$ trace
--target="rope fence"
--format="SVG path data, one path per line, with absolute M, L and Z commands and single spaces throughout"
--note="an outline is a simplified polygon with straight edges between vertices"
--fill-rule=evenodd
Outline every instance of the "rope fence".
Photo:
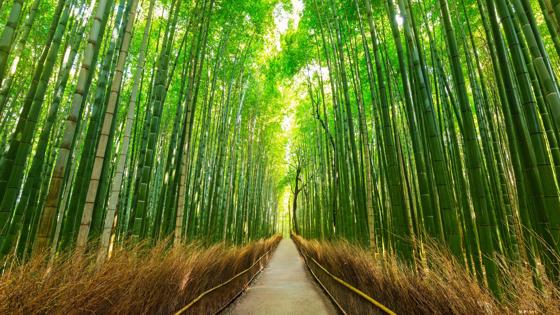
M 396 315 L 396 313 L 381 303 L 355 287 L 338 277 L 333 274 L 318 262 L 312 257 L 307 257 L 298 246 L 298 249 L 304 260 L 307 267 L 310 271 L 315 279 L 331 299 L 343 314 L 347 314 L 340 304 L 328 290 L 325 285 L 321 282 L 315 273 L 309 265 L 308 261 L 311 260 L 323 273 L 327 275 L 335 281 L 359 296 L 380 310 L 385 314 L 392 315 Z
M 192 307 L 204 297 L 209 294 L 227 285 L 232 282 L 236 279 L 248 272 L 254 267 L 265 257 L 270 253 L 270 249 L 268 251 L 257 259 L 251 266 L 240 272 L 231 278 L 227 281 L 220 284 L 210 289 L 206 290 L 181 309 L 174 314 L 179 315 L 183 314 Z M 226 304 L 219 309 L 217 313 L 218 313 L 222 310 L 228 305 L 245 290 L 249 283 L 251 283 L 254 278 L 258 275 L 262 269 L 261 267 L 258 272 L 253 275 L 249 281 L 244 285 L 243 290 L 236 294 L 234 298 L 232 299 Z

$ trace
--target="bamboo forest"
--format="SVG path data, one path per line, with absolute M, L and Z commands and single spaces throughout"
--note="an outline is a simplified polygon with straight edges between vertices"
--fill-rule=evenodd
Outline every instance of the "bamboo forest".
M 0 314 L 560 314 L 560 0 L 0 0 Z

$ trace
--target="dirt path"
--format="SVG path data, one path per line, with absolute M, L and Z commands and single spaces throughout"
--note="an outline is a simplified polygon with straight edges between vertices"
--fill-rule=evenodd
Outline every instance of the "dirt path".
M 330 314 L 337 314 L 334 307 L 328 298 L 317 285 L 305 266 L 304 262 L 291 239 L 283 239 L 276 250 L 267 266 L 253 284 L 224 314 L 261 314 L 265 315 L 286 314 L 309 314 L 313 315 Z

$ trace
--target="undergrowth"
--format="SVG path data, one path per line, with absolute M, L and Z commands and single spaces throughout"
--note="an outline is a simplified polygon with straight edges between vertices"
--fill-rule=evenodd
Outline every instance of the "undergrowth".
M 205 291 L 226 281 L 253 264 L 265 253 L 270 253 L 258 263 L 263 266 L 282 237 L 276 236 L 269 239 L 259 241 L 240 247 L 217 245 L 206 247 L 196 244 L 170 248 L 165 241 L 150 248 L 140 245 L 118 248 L 113 251 L 111 258 L 99 267 L 95 265 L 95 255 L 87 255 L 74 253 L 58 257 L 49 263 L 46 256 L 37 255 L 25 264 L 11 267 L 0 279 L 0 314 L 173 314 Z M 195 304 L 186 314 L 213 314 L 235 297 L 259 269 L 258 265 L 226 286 L 215 291 Z
M 374 258 L 372 253 L 344 241 L 326 242 L 306 240 L 294 234 L 293 238 L 302 254 L 307 257 L 312 257 L 330 272 L 368 295 L 398 314 L 560 314 L 559 289 L 549 282 L 544 282 L 542 292 L 534 288 L 530 274 L 519 267 L 502 265 L 501 270 L 508 282 L 503 284 L 505 293 L 501 300 L 497 299 L 457 262 L 449 252 L 434 245 L 426 246 L 426 260 L 417 264 L 425 267 L 418 270 L 400 262 L 394 256 L 378 257 Z M 334 280 L 308 259 L 308 265 L 336 300 L 348 314 L 373 314 L 382 313 L 377 308 Z

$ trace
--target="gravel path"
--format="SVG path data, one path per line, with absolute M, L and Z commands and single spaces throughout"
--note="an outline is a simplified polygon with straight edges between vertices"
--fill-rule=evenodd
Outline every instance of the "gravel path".
M 232 314 L 246 315 L 255 314 L 269 315 L 282 314 L 309 314 L 313 315 L 330 314 L 338 314 L 331 302 L 318 286 L 306 268 L 304 262 L 291 239 L 283 239 L 273 255 L 270 261 L 252 285 L 224 314 Z

